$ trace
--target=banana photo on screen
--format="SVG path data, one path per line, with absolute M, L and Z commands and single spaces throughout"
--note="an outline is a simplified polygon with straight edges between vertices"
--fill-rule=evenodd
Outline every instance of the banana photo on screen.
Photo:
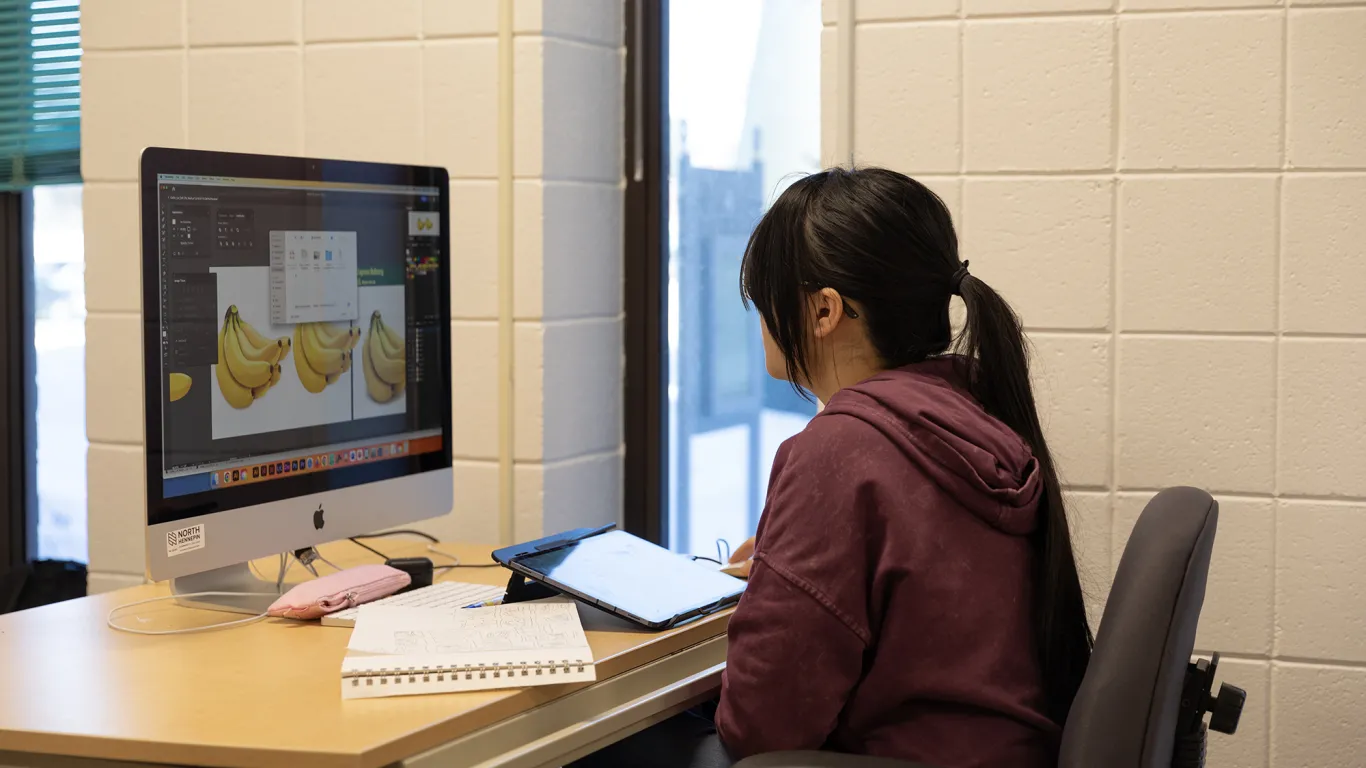
M 407 358 L 403 319 L 405 315 L 405 290 L 402 283 L 390 285 L 373 285 L 360 287 L 360 323 L 365 328 L 355 352 L 356 356 L 355 369 L 360 373 L 353 377 L 355 412 L 357 418 L 403 413 L 406 409 Z
M 349 321 L 273 324 L 270 302 L 270 270 L 266 267 L 222 267 L 211 270 L 216 277 L 220 326 L 218 331 L 219 361 L 214 367 L 214 391 L 211 399 L 213 440 L 352 420 L 351 374 L 352 343 L 358 344 L 361 329 Z

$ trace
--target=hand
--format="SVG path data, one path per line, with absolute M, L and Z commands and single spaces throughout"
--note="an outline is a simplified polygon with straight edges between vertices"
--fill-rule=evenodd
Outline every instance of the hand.
M 730 557 L 729 562 L 733 564 L 738 563 L 752 559 L 755 549 L 755 537 L 751 537 L 736 547 Z
M 730 556 L 729 563 L 722 568 L 723 572 L 738 578 L 746 579 L 749 577 L 753 562 L 752 558 L 755 550 L 755 538 L 751 537 L 736 548 Z

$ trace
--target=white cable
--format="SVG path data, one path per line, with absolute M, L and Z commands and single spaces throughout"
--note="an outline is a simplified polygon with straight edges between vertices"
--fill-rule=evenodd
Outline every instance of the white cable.
M 255 576 L 262 581 L 269 581 L 269 579 L 258 569 L 254 560 L 250 560 L 248 563 L 249 567 Z M 283 569 L 284 565 L 281 559 L 286 556 L 282 553 L 277 556 L 278 567 Z
M 180 598 L 216 596 L 233 597 L 249 596 L 278 597 L 278 594 L 268 593 L 249 593 L 214 591 L 202 592 L 160 596 L 120 605 L 111 609 L 107 617 L 107 625 L 114 630 L 141 635 L 166 635 L 189 634 L 249 624 L 267 618 L 268 614 L 264 612 L 248 618 L 199 627 L 170 630 L 145 630 L 121 626 L 114 621 L 115 614 L 123 610 L 141 605 Z
M 294 561 L 292 554 L 288 554 L 282 553 L 280 570 L 276 584 L 276 593 L 282 592 L 284 580 L 289 570 L 292 566 Z
M 320 553 L 317 555 L 317 559 L 326 564 L 332 568 L 337 571 L 341 571 L 343 569 L 324 557 Z
M 244 625 L 257 622 L 267 617 L 268 613 L 262 613 L 248 618 L 188 629 L 164 630 L 144 630 L 121 626 L 114 621 L 115 614 L 125 609 L 166 600 L 189 597 L 223 596 L 232 597 L 245 596 L 280 597 L 284 578 L 292 562 L 284 552 L 279 557 L 279 572 L 274 593 L 254 592 L 250 593 L 213 591 L 169 595 L 146 599 L 116 606 L 107 615 L 106 623 L 111 629 L 141 635 L 171 635 L 195 633 Z M 255 566 L 254 561 L 249 561 L 249 568 L 265 582 L 264 577 Z

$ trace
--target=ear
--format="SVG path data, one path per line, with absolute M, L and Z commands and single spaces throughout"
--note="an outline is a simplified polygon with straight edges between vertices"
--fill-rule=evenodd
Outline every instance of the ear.
M 811 315 L 813 327 L 812 331 L 815 338 L 824 338 L 833 333 L 845 316 L 843 299 L 839 293 L 832 288 L 827 287 L 811 295 Z

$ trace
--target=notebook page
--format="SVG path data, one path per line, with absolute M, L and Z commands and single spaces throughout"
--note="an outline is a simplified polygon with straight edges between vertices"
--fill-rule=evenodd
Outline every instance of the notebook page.
M 591 652 L 575 605 L 568 603 L 529 603 L 450 611 L 376 605 L 362 606 L 342 667 L 342 698 L 363 698 L 430 693 L 480 690 L 595 681 L 596 673 Z

